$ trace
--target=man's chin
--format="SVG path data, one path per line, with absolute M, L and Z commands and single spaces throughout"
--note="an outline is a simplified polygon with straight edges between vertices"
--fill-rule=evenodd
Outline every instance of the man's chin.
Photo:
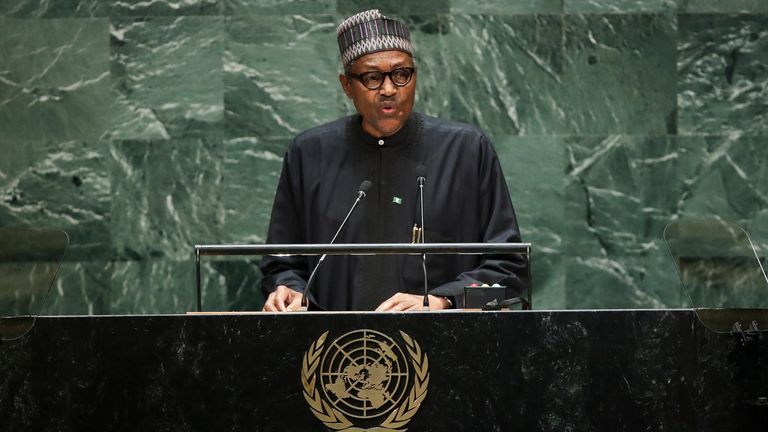
M 402 128 L 406 121 L 398 118 L 392 118 L 390 119 L 384 119 L 375 123 L 375 128 L 379 133 L 379 135 L 384 137 L 389 136 L 394 134 Z

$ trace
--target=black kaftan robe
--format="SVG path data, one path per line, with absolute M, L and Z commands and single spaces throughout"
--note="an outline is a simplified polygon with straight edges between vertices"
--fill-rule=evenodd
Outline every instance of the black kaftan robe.
M 498 158 L 488 138 L 475 127 L 444 121 L 414 112 L 407 123 L 394 135 L 379 139 L 366 134 L 362 129 L 358 114 L 303 132 L 291 142 L 285 156 L 272 212 L 267 242 L 284 244 L 329 243 L 355 199 L 361 182 L 368 180 L 374 184 L 352 215 L 335 243 L 411 243 L 414 223 L 420 223 L 416 166 L 423 165 L 426 169 L 424 190 L 425 240 L 430 243 L 487 242 L 521 242 L 518 225 Z M 322 264 L 310 289 L 312 300 L 321 307 L 330 310 L 371 310 L 397 292 L 423 294 L 423 275 L 420 256 L 411 255 L 361 256 L 329 255 Z M 453 297 L 455 305 L 465 286 L 473 282 L 506 285 L 515 293 L 523 293 L 527 261 L 520 255 L 427 255 L 428 282 L 431 294 Z M 263 257 L 261 265 L 264 274 L 263 289 L 266 295 L 282 284 L 302 292 L 310 272 L 320 257 Z

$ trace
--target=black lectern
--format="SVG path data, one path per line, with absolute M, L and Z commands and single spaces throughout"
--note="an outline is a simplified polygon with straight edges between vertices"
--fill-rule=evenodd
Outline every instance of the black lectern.
M 768 391 L 768 345 L 743 345 L 737 338 L 704 329 L 692 310 L 559 311 L 364 313 L 325 313 L 70 317 L 39 317 L 33 329 L 23 338 L 0 344 L 0 431 L 73 431 L 96 430 L 125 431 L 318 431 L 325 430 L 498 431 L 534 430 L 619 431 L 673 430 L 683 432 L 764 430 L 767 410 L 761 401 Z

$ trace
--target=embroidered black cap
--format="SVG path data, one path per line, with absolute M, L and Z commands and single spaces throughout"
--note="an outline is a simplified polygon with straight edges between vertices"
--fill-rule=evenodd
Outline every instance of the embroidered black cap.
M 342 62 L 345 67 L 357 59 L 367 54 L 381 51 L 398 50 L 413 55 L 413 50 L 409 30 L 403 22 L 388 18 L 380 14 L 378 8 L 358 13 L 344 20 L 337 28 L 337 36 Z

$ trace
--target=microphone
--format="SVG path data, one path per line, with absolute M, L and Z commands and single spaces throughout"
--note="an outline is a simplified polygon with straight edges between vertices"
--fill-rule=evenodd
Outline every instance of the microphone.
M 420 243 L 425 243 L 424 209 L 423 192 L 423 188 L 425 181 L 425 176 L 426 168 L 422 165 L 418 165 L 416 168 L 417 180 L 419 187 L 420 214 L 421 224 L 420 235 L 419 237 Z M 429 308 L 428 287 L 426 265 L 426 253 L 422 253 L 422 266 L 424 277 L 424 286 L 423 309 L 428 312 Z
M 342 229 L 347 222 L 350 216 L 355 209 L 357 205 L 366 195 L 372 186 L 372 182 L 368 180 L 364 180 L 358 188 L 357 197 L 329 244 L 333 244 L 339 235 Z M 302 295 L 300 311 L 307 311 L 308 307 L 307 293 L 309 292 L 310 286 L 321 264 L 325 259 L 327 254 L 323 254 L 311 273 Z

